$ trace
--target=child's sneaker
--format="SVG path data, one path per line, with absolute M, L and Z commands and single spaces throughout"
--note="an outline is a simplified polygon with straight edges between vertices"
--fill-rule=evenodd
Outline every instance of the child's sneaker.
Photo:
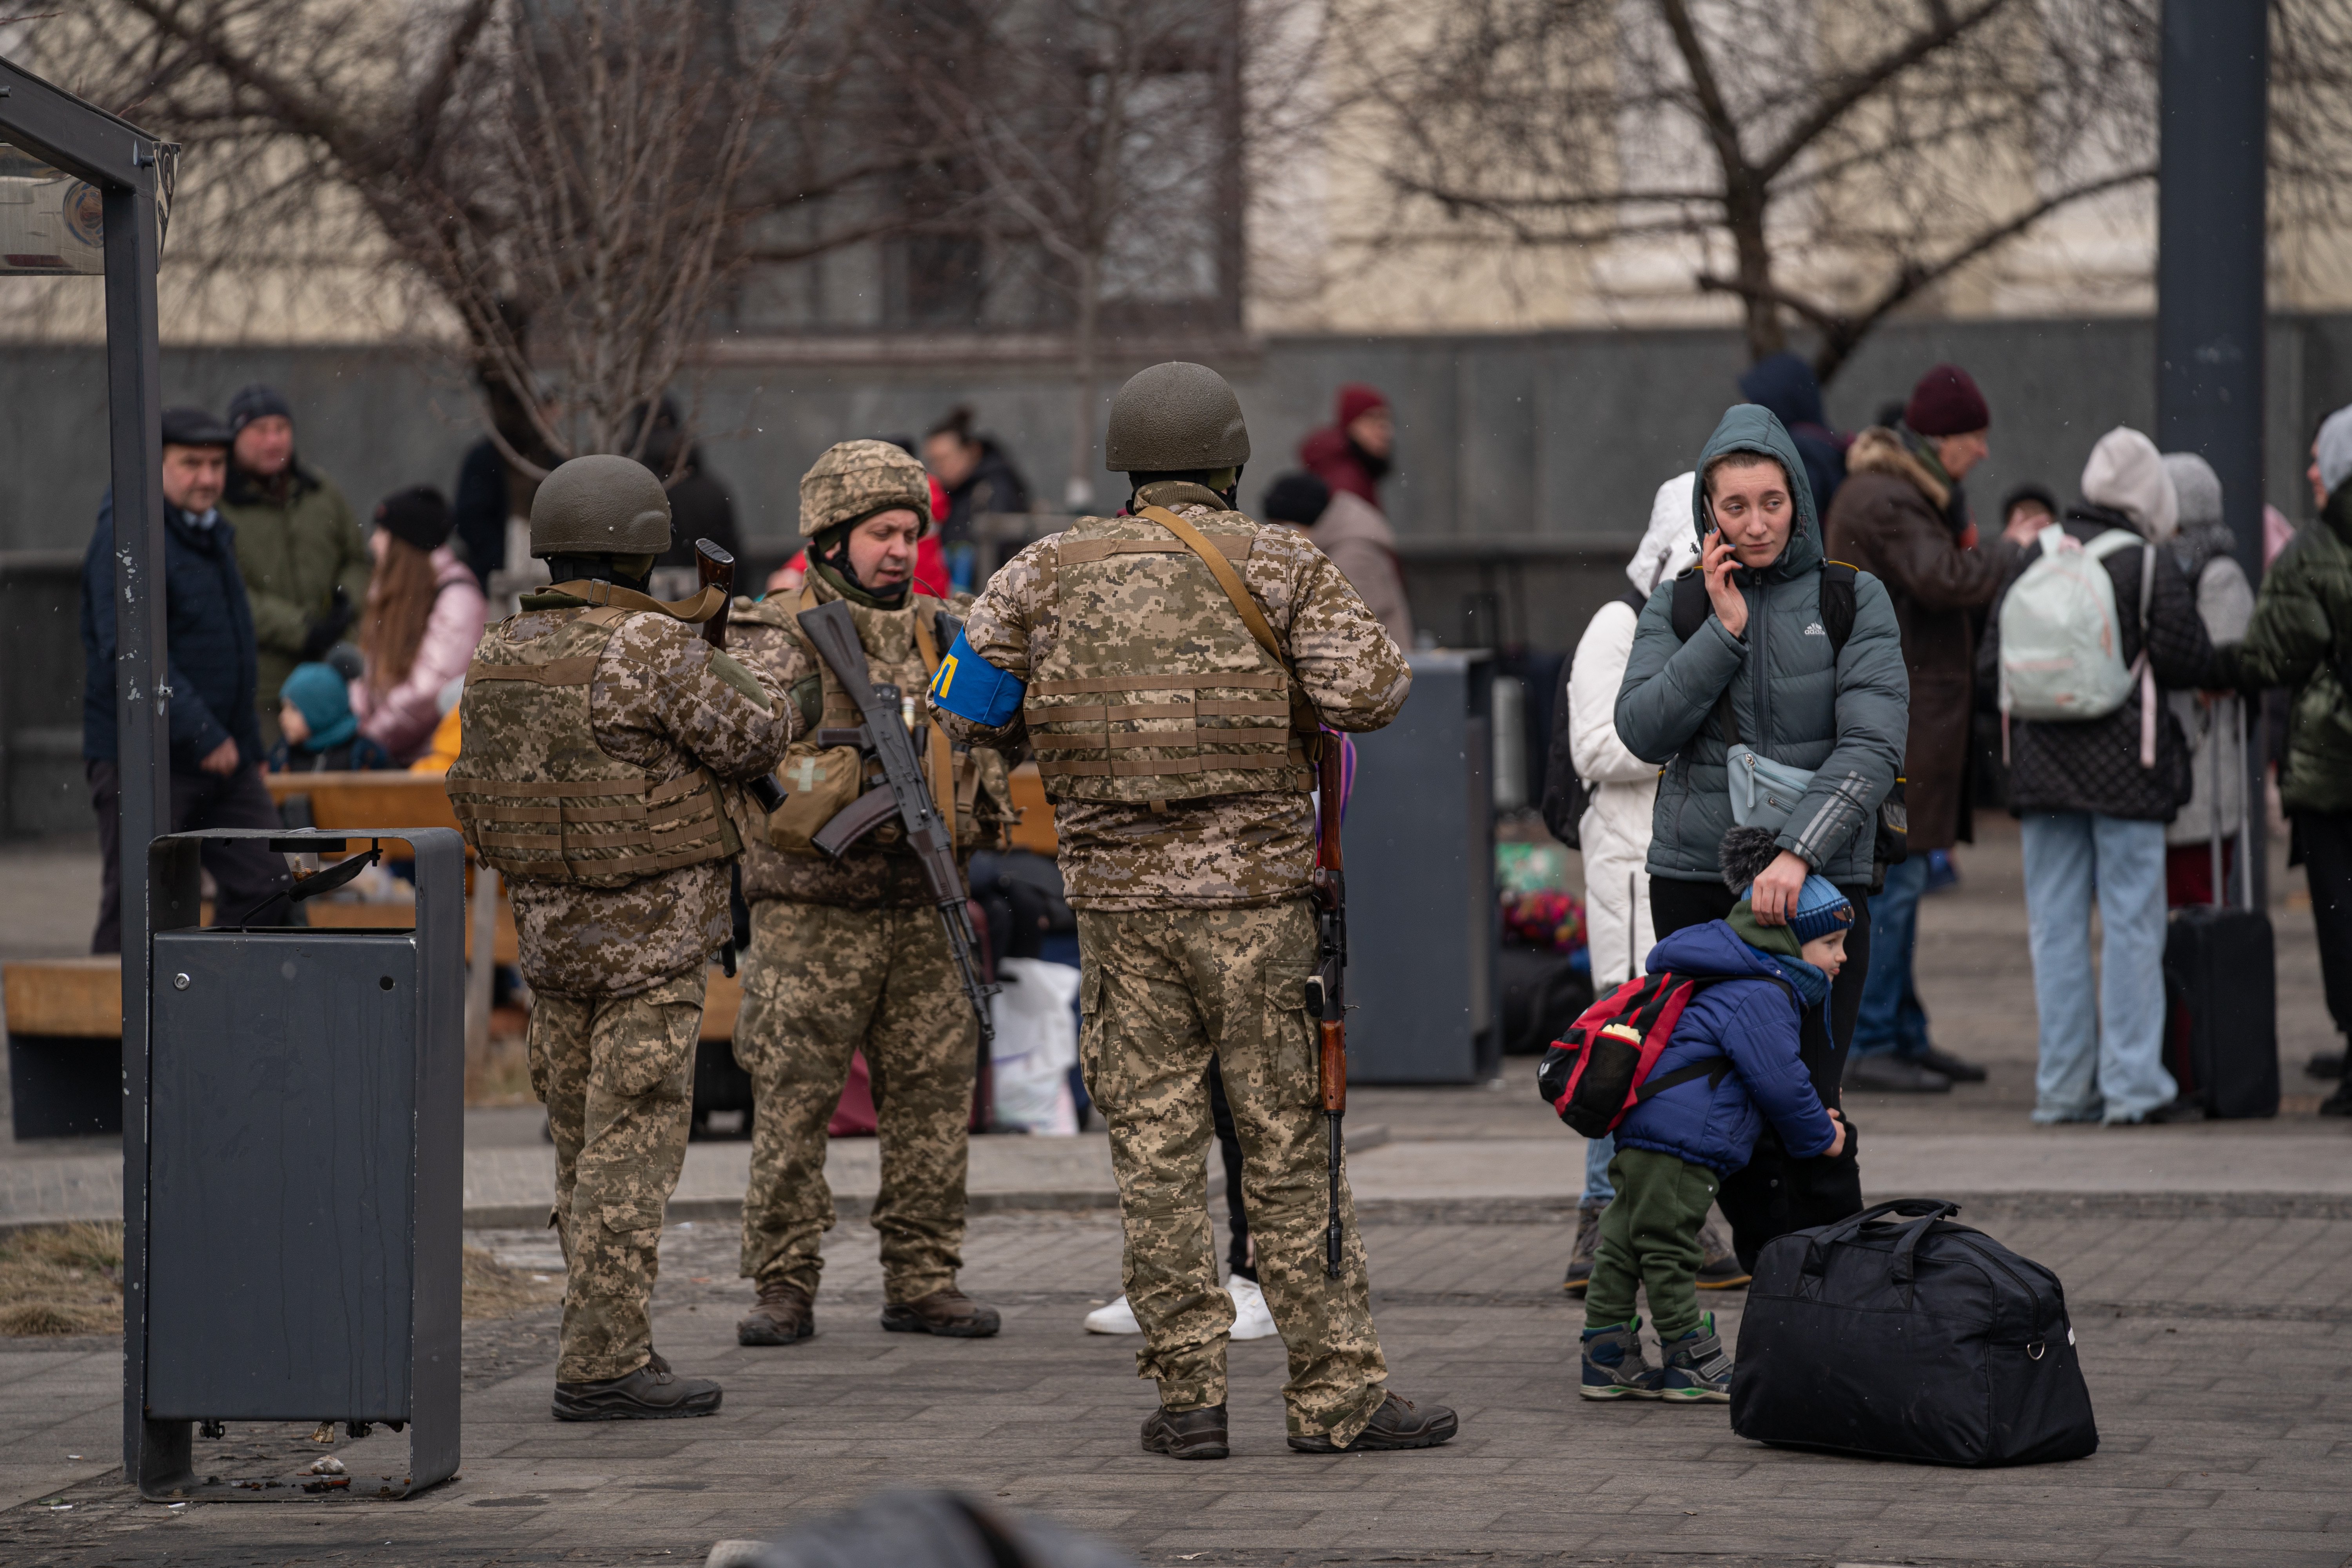
M 1728 1403 L 1733 1363 L 1716 1333 L 1713 1313 L 1705 1314 L 1698 1328 L 1663 1347 L 1664 1363 L 1655 1396 L 1670 1401 Z
M 1582 1331 L 1581 1397 L 1605 1401 L 1626 1398 L 1655 1399 L 1661 1396 L 1661 1372 L 1648 1364 L 1638 1333 L 1640 1319 L 1627 1322 Z

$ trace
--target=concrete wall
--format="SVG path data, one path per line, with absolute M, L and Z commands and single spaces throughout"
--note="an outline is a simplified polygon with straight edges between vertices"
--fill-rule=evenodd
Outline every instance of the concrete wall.
M 1709 330 L 1372 338 L 1286 337 L 1214 357 L 1242 395 L 1257 454 L 1243 484 L 1246 506 L 1287 466 L 1299 438 L 1327 417 L 1339 382 L 1368 380 L 1389 393 L 1399 417 L 1399 461 L 1385 490 L 1419 621 L 1448 644 L 1515 642 L 1569 648 L 1593 608 L 1613 593 L 1658 483 L 1687 467 L 1735 390 L 1744 357 L 1736 333 Z M 916 359 L 902 343 L 754 363 L 731 350 L 702 383 L 708 460 L 731 488 L 754 556 L 787 552 L 795 522 L 797 477 L 824 445 L 854 435 L 919 434 L 956 402 L 971 403 L 1048 502 L 1061 498 L 1075 406 L 1065 367 L 1049 357 Z M 2091 443 L 2112 426 L 2153 424 L 2153 322 L 2141 320 L 1901 323 L 1876 333 L 1828 393 L 1832 423 L 1855 429 L 1938 359 L 1969 366 L 1993 406 L 1992 456 L 1968 482 L 1980 517 L 1989 518 L 2006 489 L 2031 478 L 2070 498 Z M 386 348 L 171 349 L 163 355 L 166 400 L 224 407 L 236 388 L 256 379 L 278 384 L 297 407 L 299 450 L 337 480 L 363 515 L 384 492 L 422 480 L 450 489 L 476 427 L 461 384 L 428 356 Z M 106 478 L 103 358 L 96 348 L 16 346 L 0 348 L 0 552 L 81 551 Z M 2352 316 L 2273 318 L 2268 352 L 2269 499 L 2298 521 L 2309 510 L 2300 475 L 2314 421 L 2352 397 Z M 31 586 L 0 604 L 0 727 L 57 727 L 44 687 L 79 670 L 68 613 Z M 1119 380 L 1155 354 L 1107 365 L 1101 405 Z
M 1277 338 L 1219 362 L 1241 393 L 1258 454 L 1244 484 L 1247 501 L 1289 463 L 1298 437 L 1327 417 L 1335 384 L 1359 379 L 1384 387 L 1397 406 L 1401 448 L 1385 499 L 1404 539 L 1526 537 L 1612 546 L 1638 533 L 1655 484 L 1685 467 L 1735 391 L 1742 357 L 1737 335 L 1718 331 L 1633 331 L 1385 339 Z M 796 477 L 828 442 L 859 434 L 919 433 L 957 401 L 971 403 L 1046 499 L 1059 500 L 1070 442 L 1073 398 L 1057 363 L 721 363 L 705 378 L 705 424 L 711 466 L 733 484 L 748 537 L 784 542 L 794 525 Z M 1832 422 L 1854 429 L 1938 358 L 1965 363 L 1983 384 L 1994 412 L 1993 456 L 1969 482 L 1980 511 L 2025 478 L 2069 495 L 2092 441 L 2112 425 L 2153 422 L 2153 327 L 2147 320 L 1904 323 L 1879 331 L 1828 393 Z M 432 361 L 397 349 L 173 349 L 163 355 L 166 400 L 224 407 L 234 389 L 255 378 L 278 384 L 298 408 L 299 448 L 363 510 L 394 487 L 425 480 L 450 488 L 474 426 L 461 386 Z M 0 456 L 12 480 L 0 493 L 0 552 L 81 547 L 105 477 L 103 359 L 94 347 L 0 346 Z M 2293 497 L 2312 419 L 2352 396 L 2352 317 L 2278 318 L 2269 353 L 2273 500 Z M 1136 364 L 1109 364 L 1101 402 Z

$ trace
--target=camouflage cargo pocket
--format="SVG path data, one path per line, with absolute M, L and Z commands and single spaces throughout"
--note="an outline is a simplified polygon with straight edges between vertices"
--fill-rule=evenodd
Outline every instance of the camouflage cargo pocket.
M 609 1054 L 601 1066 L 606 1090 L 616 1098 L 632 1100 L 651 1097 L 668 1100 L 684 1099 L 688 1091 L 688 1079 L 700 1030 L 702 1005 L 698 1002 L 648 1002 L 637 999 L 626 1025 L 618 1032 Z
M 1105 1088 L 1115 1087 L 1105 1083 L 1105 1054 L 1110 1035 L 1106 1003 L 1108 986 L 1105 973 L 1098 965 L 1089 963 L 1083 965 L 1079 990 L 1080 1017 L 1079 1063 L 1089 1098 L 1098 1105 L 1106 1104 Z
M 1263 964 L 1261 1013 L 1266 1068 L 1280 1104 L 1302 1103 L 1320 1107 L 1319 1089 L 1316 1076 L 1316 1026 L 1306 1006 L 1305 983 L 1315 973 L 1315 965 L 1304 961 L 1275 958 Z

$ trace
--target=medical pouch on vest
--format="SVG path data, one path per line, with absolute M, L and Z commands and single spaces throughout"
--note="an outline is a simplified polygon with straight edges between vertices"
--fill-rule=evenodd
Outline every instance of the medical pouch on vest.
M 605 753 L 595 739 L 589 704 L 593 674 L 619 621 L 639 611 L 610 606 L 580 611 L 535 612 L 499 624 L 485 636 L 468 669 L 461 704 L 462 749 L 446 778 L 446 790 L 468 846 L 481 860 L 509 877 L 564 881 L 588 887 L 620 887 L 646 875 L 733 856 L 741 848 L 716 777 L 679 748 L 670 779 Z M 514 637 L 515 623 L 551 615 L 567 616 L 544 636 Z
M 1314 780 L 1297 726 L 1293 676 L 1282 658 L 1254 633 L 1208 560 L 1169 526 L 1148 516 L 1080 519 L 1047 554 L 1058 635 L 1032 671 L 1022 706 L 1046 794 L 1054 799 L 1142 804 L 1234 794 L 1310 790 Z M 1257 533 L 1245 517 L 1224 513 L 1205 518 L 1196 533 L 1248 601 L 1234 566 L 1252 554 Z
M 2129 547 L 2145 550 L 2140 576 L 2140 624 L 2144 633 L 2155 550 L 2127 530 L 2110 530 L 2084 544 L 2053 523 L 2039 534 L 2039 553 L 2010 588 L 2000 607 L 1999 708 L 2003 715 L 2036 721 L 2090 720 L 2105 717 L 2123 706 L 2145 671 L 2146 651 L 2129 667 L 2121 655 L 2121 626 L 2113 580 L 2103 563 L 2106 557 Z
M 1690 999 L 1717 978 L 1662 972 L 1636 976 L 1593 1004 L 1545 1054 L 1538 1071 L 1538 1090 L 1568 1127 L 1589 1139 L 1612 1133 L 1636 1105 L 1660 1092 L 1701 1077 L 1715 1084 L 1732 1068 L 1728 1058 L 1715 1055 L 1653 1079 L 1652 1074 Z
M 794 742 L 776 773 L 787 794 L 782 805 L 766 816 L 764 838 L 771 847 L 788 853 L 816 854 L 812 843 L 814 835 L 864 792 L 867 769 L 855 746 L 817 747 Z

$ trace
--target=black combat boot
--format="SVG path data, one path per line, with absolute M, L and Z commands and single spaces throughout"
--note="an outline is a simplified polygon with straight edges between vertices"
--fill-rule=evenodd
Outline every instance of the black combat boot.
M 1225 1459 L 1229 1455 L 1226 1406 L 1223 1404 L 1178 1413 L 1160 1408 L 1144 1422 L 1141 1431 L 1142 1448 L 1147 1452 L 1160 1453 L 1180 1460 Z
M 1441 1405 L 1422 1407 L 1391 1392 L 1362 1431 L 1347 1445 L 1335 1445 L 1327 1435 L 1288 1436 L 1288 1447 L 1303 1453 L 1330 1454 L 1418 1448 L 1436 1446 L 1450 1440 L 1459 1428 L 1455 1413 Z
M 573 1421 L 667 1419 L 713 1415 L 719 1409 L 723 1393 L 715 1381 L 678 1378 L 657 1355 L 635 1371 L 621 1377 L 605 1380 L 558 1383 L 551 1412 L 557 1420 Z

